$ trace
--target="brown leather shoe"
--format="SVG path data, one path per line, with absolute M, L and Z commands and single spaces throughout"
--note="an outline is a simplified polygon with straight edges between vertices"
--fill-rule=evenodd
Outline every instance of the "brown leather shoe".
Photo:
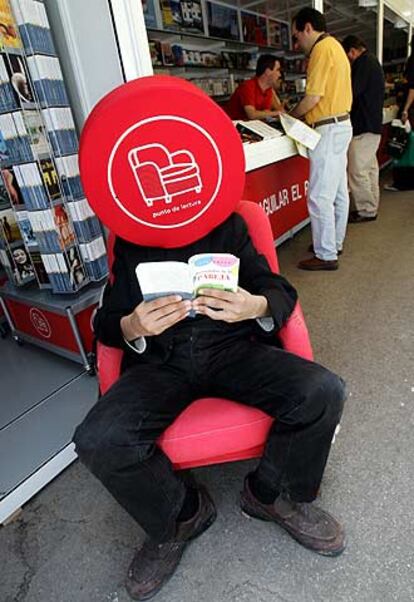
M 330 261 L 320 259 L 315 256 L 314 257 L 300 261 L 297 267 L 300 269 L 311 271 L 328 270 L 338 270 L 339 265 L 337 260 L 328 260 Z
M 214 504 L 207 491 L 200 487 L 198 491 L 199 499 L 199 508 L 194 517 L 187 521 L 178 523 L 176 535 L 173 541 L 158 543 L 150 539 L 146 539 L 141 549 L 137 551 L 129 568 L 125 585 L 128 593 L 134 600 L 148 600 L 157 594 L 174 573 L 188 544 L 205 531 L 213 524 L 217 514 Z
M 249 517 L 275 522 L 283 528 L 302 545 L 320 554 L 327 556 L 336 556 L 342 553 L 346 546 L 344 530 L 340 524 L 332 515 L 310 503 L 300 503 L 289 500 L 282 494 L 278 496 L 273 504 L 263 504 L 254 497 L 249 487 L 248 478 L 246 478 L 243 491 L 241 493 L 241 506 L 243 513 Z
M 311 243 L 308 248 L 307 251 L 313 254 L 314 254 L 314 247 L 312 243 Z M 337 250 L 337 252 L 338 256 L 342 255 L 343 251 L 342 248 L 341 250 Z

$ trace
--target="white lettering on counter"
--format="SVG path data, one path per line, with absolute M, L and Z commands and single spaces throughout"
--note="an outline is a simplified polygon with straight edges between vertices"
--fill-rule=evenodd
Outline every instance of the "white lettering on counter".
M 303 184 L 303 193 L 301 189 L 302 184 L 300 183 L 293 184 L 290 188 L 284 188 L 266 197 L 261 201 L 259 203 L 265 211 L 267 215 L 271 215 L 286 206 L 290 204 L 290 202 L 295 202 L 307 197 L 308 181 L 306 180 Z

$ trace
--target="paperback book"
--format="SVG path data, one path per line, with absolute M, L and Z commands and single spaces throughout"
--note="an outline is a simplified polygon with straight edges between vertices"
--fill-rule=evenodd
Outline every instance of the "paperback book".
M 191 256 L 187 263 L 171 261 L 161 262 L 147 262 L 138 264 L 136 268 L 136 274 L 144 300 L 148 301 L 173 294 L 178 294 L 184 299 L 194 299 L 201 288 L 215 288 L 223 290 L 236 292 L 238 285 L 239 259 L 232 254 L 222 253 L 204 253 Z

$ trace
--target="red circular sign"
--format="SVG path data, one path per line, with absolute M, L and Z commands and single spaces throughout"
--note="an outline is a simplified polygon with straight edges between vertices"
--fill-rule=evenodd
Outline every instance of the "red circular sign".
M 51 327 L 45 315 L 38 309 L 32 307 L 29 312 L 30 320 L 35 329 L 42 337 L 46 338 L 50 338 L 52 333 Z
M 87 198 L 99 218 L 116 234 L 129 241 L 145 246 L 178 247 L 188 244 L 204 236 L 232 213 L 240 199 L 244 188 L 244 154 L 239 135 L 228 117 L 205 93 L 186 81 L 167 76 L 153 76 L 139 79 L 117 88 L 101 100 L 89 116 L 82 133 L 80 147 L 80 173 Z

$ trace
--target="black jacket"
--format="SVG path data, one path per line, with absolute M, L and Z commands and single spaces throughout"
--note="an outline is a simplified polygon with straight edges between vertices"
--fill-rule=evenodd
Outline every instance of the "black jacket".
M 352 63 L 352 76 L 353 102 L 351 112 L 351 120 L 353 128 L 353 135 L 355 136 L 366 133 L 382 134 L 382 126 L 385 86 L 383 70 L 376 57 L 366 51 Z
M 147 351 L 141 355 L 131 351 L 124 341 L 120 325 L 121 317 L 129 314 L 142 300 L 142 296 L 135 273 L 135 268 L 139 263 L 149 261 L 187 261 L 194 254 L 208 252 L 228 252 L 240 257 L 239 285 L 253 294 L 264 295 L 267 299 L 276 330 L 280 329 L 294 309 L 297 299 L 297 292 L 283 277 L 272 273 L 264 256 L 258 254 L 253 246 L 244 221 L 238 214 L 234 213 L 223 223 L 202 239 L 184 247 L 173 249 L 166 249 L 155 247 L 142 247 L 117 238 L 114 245 L 113 284 L 106 286 L 102 307 L 98 310 L 94 322 L 94 329 L 98 339 L 106 345 L 121 348 L 126 352 L 124 366 L 139 361 L 144 361 L 162 339 L 189 327 L 207 327 L 227 335 L 250 332 L 257 333 L 261 330 L 255 320 L 231 324 L 220 321 L 214 321 L 205 316 L 199 316 L 183 320 L 157 337 L 149 337 Z

